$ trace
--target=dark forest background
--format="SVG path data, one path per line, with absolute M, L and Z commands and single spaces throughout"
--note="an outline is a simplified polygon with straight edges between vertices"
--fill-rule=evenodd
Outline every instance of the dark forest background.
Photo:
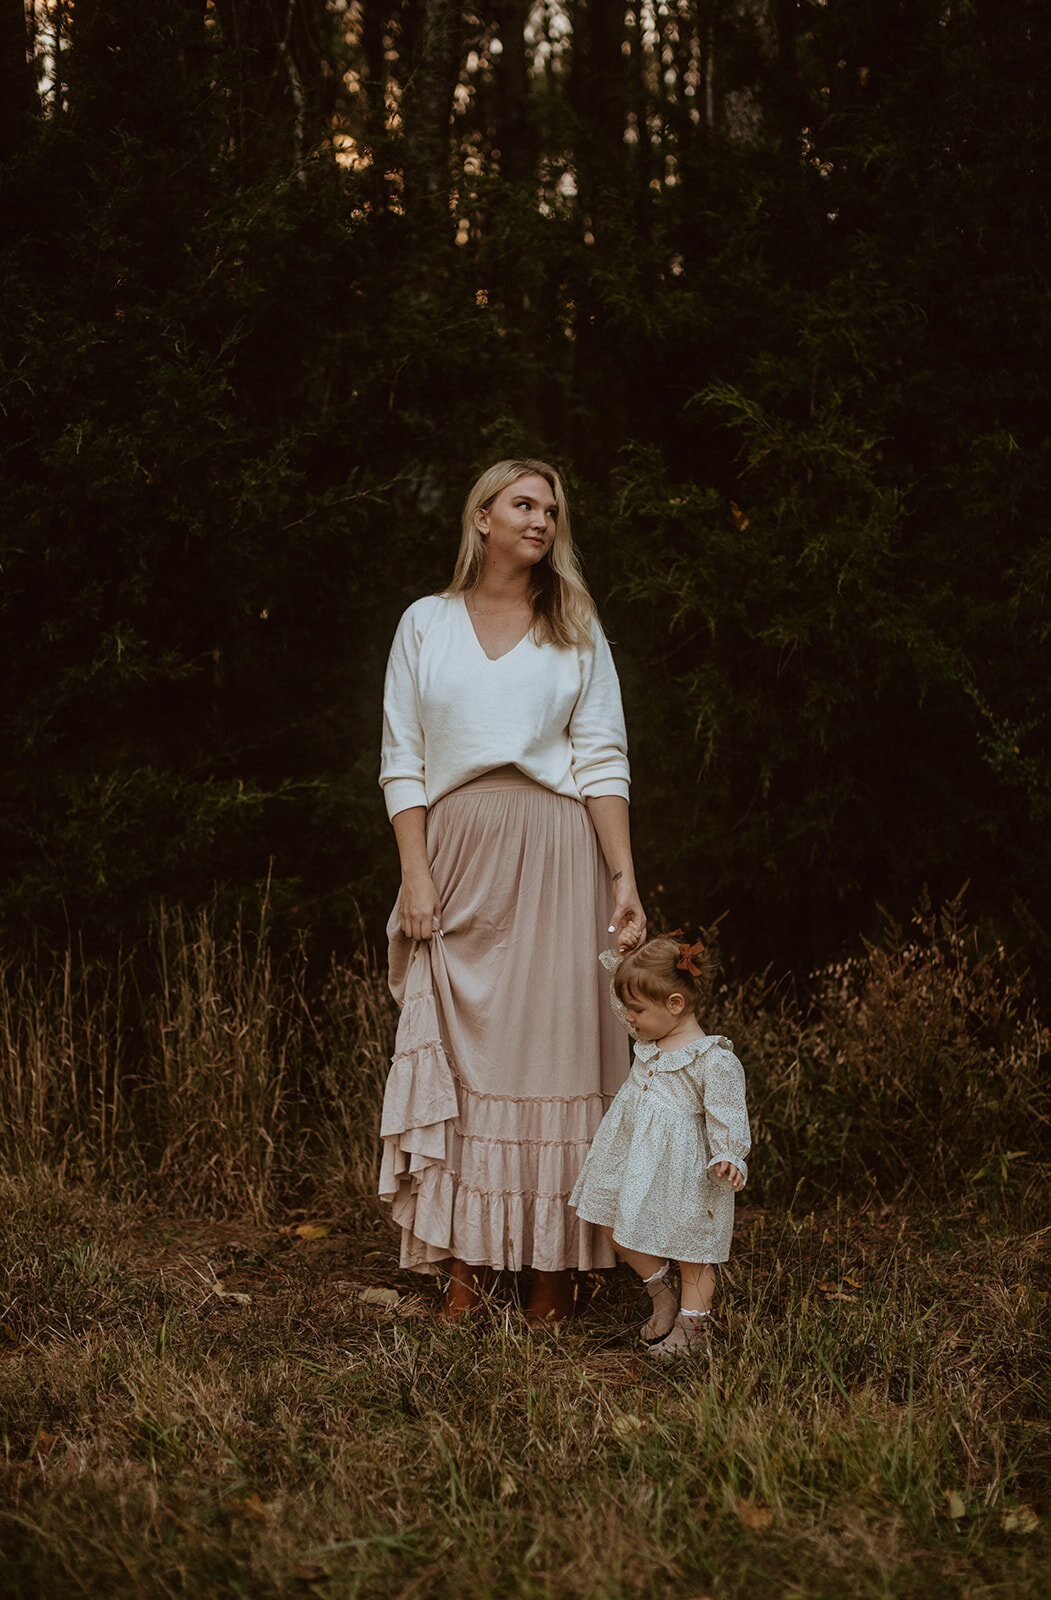
M 95 948 L 139 935 L 156 900 L 238 902 L 267 879 L 278 924 L 332 943 L 381 926 L 395 887 L 395 857 L 376 781 L 383 665 L 400 609 L 449 577 L 465 487 L 491 458 L 527 450 L 558 462 L 571 486 L 578 541 L 622 674 L 635 774 L 633 814 L 643 894 L 666 923 L 717 917 L 739 960 L 805 969 L 929 891 L 937 899 L 970 882 L 970 908 L 1041 961 L 1051 920 L 1048 618 L 1051 376 L 1048 210 L 1051 9 L 1032 0 L 497 0 L 479 7 L 429 0 L 0 0 L 0 435 L 2 454 L 0 925 L 7 948 L 79 935 Z

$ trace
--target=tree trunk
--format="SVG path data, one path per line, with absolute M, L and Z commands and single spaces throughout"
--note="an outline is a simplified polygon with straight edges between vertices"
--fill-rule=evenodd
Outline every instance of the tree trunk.
M 251 181 L 270 173 L 285 175 L 300 168 L 328 133 L 336 89 L 326 78 L 324 64 L 334 25 L 325 0 L 216 0 L 223 42 L 223 73 L 231 87 L 233 102 L 231 144 L 245 177 Z
M 404 208 L 410 221 L 423 227 L 428 243 L 437 247 L 451 234 L 449 210 L 450 170 L 450 132 L 454 93 L 461 64 L 463 33 L 462 7 L 454 0 L 417 0 L 407 6 L 403 15 L 403 61 L 404 86 L 400 106 L 403 131 Z
M 622 185 L 625 165 L 624 135 L 629 101 L 629 70 L 621 47 L 626 37 L 626 0 L 575 0 L 570 9 L 572 26 L 571 93 L 576 125 L 576 147 L 579 192 L 585 212 L 591 212 L 601 190 Z
M 387 28 L 391 20 L 393 0 L 362 0 L 359 33 L 362 62 L 362 81 L 364 108 L 363 120 L 365 142 L 374 147 L 382 140 L 386 131 L 386 97 L 388 74 L 385 52 Z
M 6 161 L 16 154 L 24 139 L 38 105 L 32 69 L 27 57 L 27 41 L 26 18 L 23 0 L 0 0 L 0 162 Z
M 531 9 L 530 0 L 494 0 L 492 11 L 502 49 L 496 60 L 496 95 L 494 113 L 494 148 L 499 150 L 499 172 L 511 185 L 535 181 L 538 150 L 537 132 L 532 112 L 530 68 L 525 38 L 525 31 Z
M 796 71 L 795 50 L 796 8 L 792 0 L 709 0 L 699 8 L 702 48 L 705 55 L 705 120 L 709 130 L 743 143 L 757 138 L 775 126 L 784 124 L 784 114 L 778 104 L 787 86 L 794 86 Z M 789 137 L 797 138 L 798 128 L 793 125 Z
M 197 106 L 189 87 L 204 48 L 205 0 L 78 0 L 71 14 L 70 41 L 66 56 L 70 112 L 85 133 L 94 126 L 102 135 L 118 128 L 156 146 L 170 146 L 179 139 L 175 124 L 191 121 Z

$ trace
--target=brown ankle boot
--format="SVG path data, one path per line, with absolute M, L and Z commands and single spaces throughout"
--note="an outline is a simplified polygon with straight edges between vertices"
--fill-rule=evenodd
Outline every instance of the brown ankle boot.
M 524 1309 L 525 1320 L 530 1326 L 555 1324 L 571 1319 L 574 1313 L 576 1302 L 576 1289 L 573 1272 L 569 1269 L 553 1272 L 535 1272 L 528 1300 Z
M 449 1281 L 443 1306 L 438 1315 L 444 1320 L 456 1321 L 476 1310 L 484 1301 L 485 1292 L 491 1282 L 492 1270 L 489 1266 L 468 1264 L 453 1257 L 449 1263 Z

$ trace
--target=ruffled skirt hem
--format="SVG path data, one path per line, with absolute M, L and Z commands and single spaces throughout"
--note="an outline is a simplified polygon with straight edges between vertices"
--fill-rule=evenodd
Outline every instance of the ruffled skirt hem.
M 615 1257 L 604 1237 L 566 1205 L 605 1106 L 601 1095 L 529 1100 L 474 1093 L 455 1077 L 441 1041 L 436 1000 L 432 990 L 417 990 L 404 1006 L 384 1099 L 381 1127 L 382 1157 L 379 1190 L 402 1234 L 401 1267 L 431 1272 L 448 1257 L 514 1271 L 527 1264 L 541 1271 L 614 1265 Z

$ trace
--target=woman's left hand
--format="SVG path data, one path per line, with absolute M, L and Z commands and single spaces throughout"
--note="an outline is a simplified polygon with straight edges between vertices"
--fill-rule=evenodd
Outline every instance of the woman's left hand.
M 623 955 L 638 947 L 645 940 L 647 921 L 634 884 L 623 888 L 619 882 L 615 887 L 615 898 L 610 930 L 615 937 L 615 942 L 618 953 Z

